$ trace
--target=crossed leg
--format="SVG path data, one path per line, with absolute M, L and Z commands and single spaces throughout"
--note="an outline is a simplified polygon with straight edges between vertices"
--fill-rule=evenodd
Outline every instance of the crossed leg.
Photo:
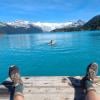
M 94 84 L 94 80 L 98 71 L 98 64 L 94 63 L 90 63 L 92 64 L 88 65 L 86 75 L 82 80 L 82 86 L 83 88 L 86 92 L 86 96 L 85 100 L 100 100 L 100 99 L 97 95 L 96 91 L 93 85 Z

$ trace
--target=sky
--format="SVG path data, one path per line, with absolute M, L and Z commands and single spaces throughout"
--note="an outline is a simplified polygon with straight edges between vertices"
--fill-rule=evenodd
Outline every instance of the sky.
M 59 22 L 74 21 L 80 19 L 86 21 L 87 21 L 93 17 L 94 16 L 100 14 L 100 0 L 0 0 L 0 21 L 6 21 L 4 22 L 19 20 L 26 20 L 36 22 Z

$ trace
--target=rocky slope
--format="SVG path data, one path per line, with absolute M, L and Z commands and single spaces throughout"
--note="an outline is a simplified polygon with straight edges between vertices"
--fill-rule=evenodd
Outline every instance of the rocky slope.
M 100 15 L 98 15 L 94 17 L 85 24 L 84 23 L 83 29 L 86 30 L 100 30 Z

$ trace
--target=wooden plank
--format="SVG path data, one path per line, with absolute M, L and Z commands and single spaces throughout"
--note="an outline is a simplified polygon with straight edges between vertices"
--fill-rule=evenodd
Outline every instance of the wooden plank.
M 79 76 L 75 77 L 64 76 L 48 77 L 49 76 L 45 77 L 31 77 L 25 76 L 27 77 L 22 77 L 22 79 L 24 83 L 24 92 L 25 100 L 35 100 L 33 99 L 38 100 L 84 100 L 84 98 L 85 96 L 83 91 L 80 85 L 80 79 L 83 78 Z M 8 94 L 7 89 L 1 86 L 0 87 L 0 100 L 8 100 L 9 96 L 9 92 Z M 95 85 L 94 85 L 97 91 L 97 95 L 98 93 L 100 96 L 100 77 L 97 77 L 95 80 Z M 5 95 L 2 95 L 3 94 Z

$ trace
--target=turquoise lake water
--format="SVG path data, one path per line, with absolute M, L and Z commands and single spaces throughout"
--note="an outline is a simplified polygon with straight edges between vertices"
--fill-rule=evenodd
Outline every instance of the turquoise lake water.
M 22 75 L 35 76 L 50 76 L 55 75 L 53 76 L 66 75 L 72 75 L 70 76 L 79 75 L 83 75 L 85 74 L 85 70 L 88 64 L 92 62 L 98 62 L 96 63 L 100 64 L 100 31 L 88 31 L 84 32 L 76 32 L 56 33 L 46 33 L 28 34 L 8 35 L 1 35 L 0 38 L 0 81 L 4 80 L 8 75 L 8 69 L 10 65 L 14 64 L 18 66 L 19 66 Z M 51 40 L 55 40 L 56 44 L 53 46 L 48 45 L 48 42 Z M 100 74 L 100 68 L 99 70 L 99 76 Z

